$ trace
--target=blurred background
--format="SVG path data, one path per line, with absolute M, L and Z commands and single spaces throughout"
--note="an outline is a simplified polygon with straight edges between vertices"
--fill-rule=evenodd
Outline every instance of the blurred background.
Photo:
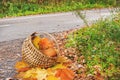
M 114 7 L 120 6 L 120 0 L 0 0 L 0 15 L 1 19 L 3 17 L 20 16 L 30 15 L 41 14 L 46 13 L 57 12 L 70 11 L 75 10 L 79 10 L 80 8 L 80 10 L 84 9 L 97 8 Z

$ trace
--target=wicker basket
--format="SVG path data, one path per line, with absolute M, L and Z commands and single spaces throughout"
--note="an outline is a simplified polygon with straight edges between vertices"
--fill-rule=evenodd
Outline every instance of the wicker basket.
M 40 66 L 42 68 L 47 68 L 55 64 L 56 62 L 56 60 L 58 56 L 59 48 L 57 43 L 53 36 L 51 36 L 51 35 L 47 33 L 42 33 L 44 32 L 37 34 L 39 33 L 34 32 L 36 33 L 34 33 L 30 36 L 23 42 L 22 49 L 22 59 L 32 67 Z M 46 55 L 41 52 L 35 47 L 34 46 L 32 42 L 32 39 L 36 34 L 40 36 L 41 37 L 46 37 L 54 41 L 55 42 L 55 46 L 57 49 L 57 56 L 53 57 L 46 56 Z

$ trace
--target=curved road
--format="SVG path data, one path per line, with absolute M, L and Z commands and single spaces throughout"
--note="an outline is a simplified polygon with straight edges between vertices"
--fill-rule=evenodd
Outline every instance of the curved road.
M 83 21 L 74 14 L 74 12 L 65 12 L 67 13 L 62 13 L 50 14 L 40 15 L 30 16 L 20 17 L 5 19 L 0 19 L 0 42 L 5 41 L 13 40 L 15 39 L 24 38 L 30 34 L 36 31 L 45 31 L 50 33 L 54 32 L 58 32 L 71 29 L 78 28 L 82 27 L 84 25 Z M 95 20 L 99 20 L 98 19 L 103 17 L 103 18 L 108 16 L 112 13 L 110 13 L 110 9 L 93 9 L 91 10 L 86 10 L 81 12 L 85 15 L 86 15 L 86 18 L 88 21 L 90 23 Z

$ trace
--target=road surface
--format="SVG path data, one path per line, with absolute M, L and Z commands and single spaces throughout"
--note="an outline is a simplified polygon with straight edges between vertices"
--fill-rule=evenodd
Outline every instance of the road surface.
M 41 15 L 27 16 L 12 18 L 4 19 L 0 19 L 0 42 L 5 41 L 13 40 L 15 39 L 24 38 L 31 34 L 32 33 L 37 31 L 37 32 L 41 31 L 50 32 L 48 33 L 57 32 L 68 30 L 71 29 L 78 28 L 82 27 L 84 24 L 83 20 L 77 17 L 74 13 L 75 12 L 66 12 L 64 13 L 47 14 Z M 99 18 L 106 17 L 111 15 L 110 10 L 111 9 L 93 9 L 91 10 L 86 10 L 81 12 L 85 15 L 86 15 L 86 18 L 88 21 L 90 23 L 95 20 L 98 20 Z

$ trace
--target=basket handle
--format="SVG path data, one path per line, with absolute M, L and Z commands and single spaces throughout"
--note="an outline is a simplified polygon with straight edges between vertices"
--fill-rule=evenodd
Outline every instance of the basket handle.
M 35 32 L 31 34 L 31 36 L 35 36 L 36 34 L 40 34 L 36 32 Z

